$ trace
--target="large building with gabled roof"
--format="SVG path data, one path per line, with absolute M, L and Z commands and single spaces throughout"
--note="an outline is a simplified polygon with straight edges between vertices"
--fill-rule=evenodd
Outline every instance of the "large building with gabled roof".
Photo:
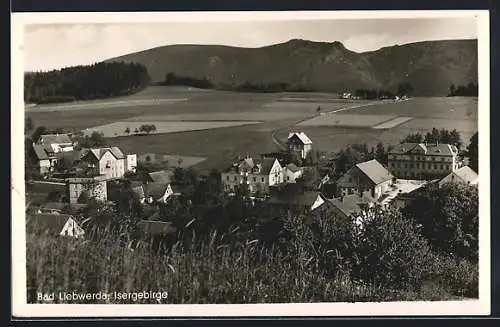
M 371 196 L 378 199 L 382 194 L 389 189 L 393 181 L 394 176 L 381 164 L 377 160 L 373 159 L 373 160 L 368 161 L 357 164 L 347 171 L 337 182 L 337 186 L 341 194 L 344 196 L 357 193 L 362 194 L 367 191 L 369 191 Z
M 434 143 L 433 144 L 417 143 L 403 143 L 396 146 L 388 152 L 388 167 L 395 176 L 399 178 L 424 180 L 430 179 L 441 178 L 460 168 L 460 163 L 458 159 L 458 150 L 454 145 Z
M 233 192 L 241 185 L 246 184 L 250 192 L 254 193 L 259 191 L 263 193 L 268 193 L 271 186 L 277 185 L 283 183 L 283 168 L 276 158 L 253 158 L 248 156 L 234 163 L 227 169 L 223 171 L 221 175 L 222 183 L 226 192 Z
M 306 158 L 308 153 L 312 150 L 312 140 L 303 132 L 293 132 L 288 135 L 287 144 L 288 150 L 299 154 L 302 159 Z
M 125 154 L 117 147 L 107 147 L 105 148 L 94 148 L 88 149 L 81 159 L 82 162 L 86 163 L 89 169 L 95 169 L 96 174 L 103 175 L 108 179 L 117 179 L 122 178 L 127 171 L 132 171 L 136 168 L 130 162 L 136 163 L 136 154 Z

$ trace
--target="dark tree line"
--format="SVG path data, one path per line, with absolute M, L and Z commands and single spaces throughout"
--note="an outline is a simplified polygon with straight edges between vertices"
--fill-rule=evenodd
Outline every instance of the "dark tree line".
M 409 134 L 405 138 L 401 140 L 401 143 L 439 143 L 455 145 L 460 150 L 463 144 L 460 134 L 456 129 L 451 130 L 451 131 L 443 129 L 439 130 L 434 127 L 431 132 L 428 132 L 424 135 L 420 133 Z
M 24 79 L 25 84 L 24 89 L 24 102 L 34 103 L 64 102 L 78 100 L 82 100 L 111 97 L 132 93 L 141 89 L 148 85 L 150 81 L 150 77 L 146 69 L 142 64 L 132 63 L 112 62 L 114 63 L 100 63 L 84 66 L 77 66 L 44 72 L 26 73 Z
M 165 80 L 163 84 L 169 86 L 187 86 L 199 88 L 204 89 L 211 89 L 216 86 L 209 80 L 205 78 L 200 79 L 198 78 L 183 76 L 179 76 L 171 72 L 166 74 Z
M 232 90 L 244 92 L 246 91 L 251 92 L 261 92 L 265 93 L 270 92 L 268 93 L 277 92 L 313 92 L 314 90 L 310 88 L 303 86 L 295 85 L 284 82 L 257 83 L 252 83 L 248 81 L 244 83 L 236 86 Z
M 466 86 L 460 85 L 457 88 L 453 83 L 450 87 L 448 97 L 454 96 L 462 96 L 477 97 L 478 95 L 478 84 L 470 83 Z
M 364 89 L 356 89 L 355 94 L 356 97 L 359 97 L 363 99 L 377 99 L 390 98 L 394 98 L 395 94 L 392 92 L 385 90 L 380 90 L 372 89 L 374 90 Z
M 369 100 L 378 99 L 390 99 L 395 98 L 395 96 L 406 96 L 410 94 L 414 89 L 412 85 L 408 83 L 399 83 L 395 92 L 383 89 L 356 89 L 355 96 L 364 99 L 371 99 Z

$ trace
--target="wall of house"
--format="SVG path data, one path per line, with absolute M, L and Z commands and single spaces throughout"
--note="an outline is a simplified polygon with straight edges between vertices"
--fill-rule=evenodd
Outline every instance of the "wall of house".
M 291 170 L 285 168 L 283 171 L 283 182 L 286 183 L 296 183 L 296 180 L 298 177 L 299 179 L 302 174 L 302 172 L 300 170 L 296 172 L 292 172 Z
M 283 183 L 283 170 L 281 166 L 276 161 L 270 172 L 268 178 L 269 182 L 268 185 L 271 186 Z
M 448 155 L 439 156 L 435 155 L 431 156 L 427 156 L 423 154 L 417 155 L 411 155 L 389 154 L 388 159 L 388 168 L 393 174 L 395 176 L 399 178 L 418 179 L 425 179 L 427 175 L 434 177 L 445 176 L 451 172 L 459 168 L 456 156 Z
M 101 158 L 99 162 L 99 172 L 108 178 L 120 178 L 124 176 L 125 170 L 125 159 L 116 159 L 110 151 L 107 151 Z
M 60 235 L 64 236 L 68 236 L 78 238 L 83 236 L 84 234 L 84 230 L 71 218 L 69 218 L 61 231 Z
M 46 159 L 48 160 L 39 160 L 38 163 L 39 170 L 41 174 L 45 174 L 51 171 L 51 164 L 50 160 Z
M 306 158 L 308 153 L 312 150 L 312 144 L 307 144 L 305 145 L 304 145 L 302 154 L 302 158 L 304 159 Z
M 107 201 L 107 185 L 105 181 L 94 181 L 87 179 L 83 179 L 79 182 L 75 181 L 70 181 L 68 184 L 68 188 L 70 203 L 78 203 L 78 199 L 83 191 L 85 190 L 88 192 L 89 196 L 94 198 L 99 201 Z
M 137 155 L 135 154 L 127 154 L 126 157 L 125 167 L 125 171 L 131 171 L 135 172 L 136 171 L 137 163 Z
M 324 204 L 325 201 L 324 201 L 322 197 L 318 195 L 317 199 L 315 201 L 311 207 L 311 211 L 317 208 L 323 204 Z
M 242 177 L 240 173 L 234 172 L 223 172 L 221 175 L 221 180 L 223 185 L 226 192 L 232 192 L 235 190 L 235 186 L 236 186 L 240 185 L 240 181 L 242 181 Z
M 389 190 L 390 187 L 392 183 L 391 179 L 387 181 L 382 183 L 375 186 L 374 190 L 374 194 L 373 194 L 376 198 L 380 198 L 383 193 Z
M 73 151 L 74 150 L 73 145 L 72 143 L 66 143 L 62 144 L 51 144 L 51 148 L 53 149 L 54 153 L 65 152 Z

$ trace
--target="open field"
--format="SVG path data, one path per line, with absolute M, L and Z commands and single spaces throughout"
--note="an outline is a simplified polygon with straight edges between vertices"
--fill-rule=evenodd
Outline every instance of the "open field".
M 271 132 L 257 130 L 254 125 L 241 126 L 177 133 L 146 135 L 138 137 L 117 137 L 112 140 L 113 144 L 119 147 L 124 151 L 128 151 L 138 153 L 167 153 L 173 155 L 205 157 L 208 158 L 193 167 L 201 169 L 223 168 L 230 164 L 233 159 L 242 153 L 255 154 L 267 152 L 276 151 L 277 149 L 271 138 Z
M 157 129 L 153 134 L 173 133 L 191 131 L 210 129 L 229 127 L 234 126 L 256 124 L 261 122 L 253 121 L 204 121 L 139 121 L 141 122 L 133 121 L 131 122 L 125 121 L 116 122 L 87 129 L 83 131 L 85 135 L 90 135 L 93 131 L 102 132 L 104 137 L 108 138 L 122 136 L 128 136 L 132 137 L 139 133 L 139 129 L 141 125 L 149 125 L 154 124 Z M 125 132 L 126 128 L 129 128 L 130 133 Z
M 134 122 L 149 121 L 163 122 L 164 121 L 220 121 L 218 122 L 227 121 L 271 121 L 298 118 L 304 118 L 310 116 L 306 113 L 296 112 L 269 112 L 251 111 L 249 112 L 221 113 L 211 113 L 189 114 L 155 115 L 151 115 L 137 116 L 126 119 L 126 121 Z
M 372 115 L 376 114 L 428 118 L 462 119 L 473 120 L 478 118 L 478 103 L 477 98 L 451 97 L 441 97 L 439 98 L 413 98 L 407 101 L 382 103 L 364 107 L 362 110 L 352 109 L 352 114 L 368 115 Z M 348 110 L 344 113 L 351 113 L 351 110 Z
M 335 126 L 358 127 L 371 127 L 378 124 L 391 120 L 395 118 L 395 116 L 383 115 L 372 115 L 340 114 L 324 114 L 305 121 L 298 124 L 298 126 Z
M 308 134 L 318 149 L 329 151 L 336 151 L 351 143 L 366 143 L 373 147 L 380 141 L 389 144 L 396 143 L 409 133 L 430 131 L 434 128 L 458 129 L 465 144 L 477 129 L 477 98 L 414 98 L 404 102 L 349 100 L 333 99 L 333 95 L 310 93 L 295 94 L 273 93 L 243 93 L 195 90 L 189 95 L 185 88 L 152 87 L 133 95 L 129 99 L 160 98 L 187 98 L 186 101 L 157 105 L 119 107 L 113 108 L 104 106 L 97 110 L 93 109 L 65 110 L 41 112 L 31 111 L 27 112 L 37 126 L 72 128 L 78 130 L 99 126 L 109 131 L 104 134 L 113 138 L 110 143 L 139 154 L 148 153 L 203 157 L 208 159 L 197 163 L 194 167 L 207 168 L 220 168 L 229 163 L 231 159 L 242 153 L 255 153 L 275 151 L 276 147 L 271 138 L 272 134 L 281 139 L 285 139 L 289 131 L 303 131 Z M 137 125 L 153 123 L 159 131 L 150 135 L 132 137 L 122 137 L 127 126 L 133 131 Z M 316 111 L 319 104 L 322 112 Z M 248 123 L 252 125 L 235 126 Z
M 203 157 L 189 156 L 180 156 L 158 153 L 139 153 L 137 157 L 137 161 L 142 163 L 165 164 L 170 168 L 174 167 L 187 168 L 200 163 L 207 159 Z

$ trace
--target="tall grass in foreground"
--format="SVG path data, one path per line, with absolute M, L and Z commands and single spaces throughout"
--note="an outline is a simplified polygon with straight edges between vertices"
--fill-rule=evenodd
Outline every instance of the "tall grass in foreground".
M 444 300 L 457 298 L 441 285 L 433 283 L 415 291 L 389 289 L 353 280 L 346 274 L 326 275 L 313 260 L 305 257 L 286 257 L 275 249 L 262 246 L 257 242 L 244 243 L 231 248 L 209 242 L 196 249 L 175 247 L 168 253 L 158 253 L 148 246 L 141 246 L 133 250 L 118 243 L 114 237 L 102 237 L 96 241 L 77 240 L 27 232 L 27 271 L 28 303 L 37 302 L 37 292 L 76 292 L 85 293 L 108 292 L 168 292 L 168 299 L 160 301 L 140 299 L 134 303 L 149 303 L 200 304 L 209 303 L 226 304 L 259 303 L 326 302 L 430 300 Z M 452 273 L 446 271 L 449 264 L 443 263 L 442 272 L 462 288 L 465 279 L 473 280 L 475 275 L 468 266 L 463 267 L 465 275 L 468 271 L 472 276 L 458 276 L 455 269 Z M 131 300 L 110 299 L 109 301 L 90 301 L 94 303 L 132 303 Z

